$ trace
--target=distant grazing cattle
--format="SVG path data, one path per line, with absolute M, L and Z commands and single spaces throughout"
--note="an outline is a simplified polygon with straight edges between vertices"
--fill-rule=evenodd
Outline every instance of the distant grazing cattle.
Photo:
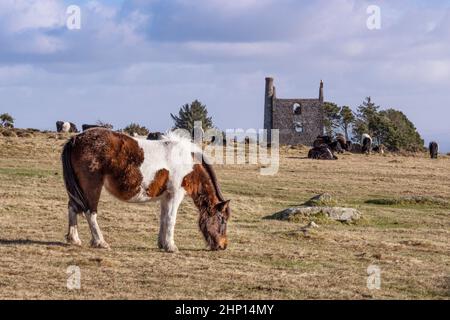
M 337 160 L 338 158 L 334 155 L 330 149 L 326 144 L 322 144 L 322 145 L 313 148 L 309 150 L 308 157 L 308 158 L 312 159 L 321 160 Z
M 367 134 L 363 134 L 362 137 L 362 152 L 365 153 L 370 154 L 372 150 L 372 138 Z
M 318 136 L 314 142 L 313 143 L 313 147 L 319 147 L 324 144 L 326 145 L 330 145 L 332 142 L 332 138 L 329 136 L 326 135 L 322 136 Z
M 339 141 L 335 141 L 333 142 L 328 145 L 329 149 L 333 152 L 342 153 L 344 153 L 344 149 L 341 147 L 341 143 Z
M 72 122 L 57 121 L 56 124 L 56 128 L 58 133 L 64 132 L 69 133 L 78 133 L 78 130 L 75 124 L 71 123 Z
M 349 151 L 349 145 L 346 140 L 344 136 L 341 134 L 336 135 L 336 140 L 333 141 L 332 137 L 326 135 L 322 136 L 318 136 L 314 142 L 313 143 L 313 147 L 318 148 L 316 147 L 321 147 L 322 145 L 326 145 L 332 152 L 343 153 L 344 153 L 344 150 Z
M 164 135 L 160 132 L 152 132 L 148 134 L 147 139 L 148 140 L 161 140 L 163 136 Z
M 340 134 L 339 133 L 336 137 L 336 141 L 339 143 L 343 153 L 344 150 L 348 151 L 351 150 L 347 147 L 349 147 L 347 140 L 344 135 Z
M 436 159 L 438 158 L 438 154 L 439 148 L 438 143 L 434 141 L 432 141 L 431 143 L 430 141 L 429 148 L 430 156 L 432 159 Z
M 83 124 L 82 127 L 83 132 L 90 129 L 97 128 L 101 128 L 112 129 L 112 126 L 108 125 L 91 125 Z

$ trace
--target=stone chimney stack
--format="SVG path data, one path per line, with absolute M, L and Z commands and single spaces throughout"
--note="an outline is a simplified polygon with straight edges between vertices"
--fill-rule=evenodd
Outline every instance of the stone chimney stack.
M 265 80 L 265 97 L 264 118 L 264 129 L 268 130 L 272 129 L 272 121 L 273 103 L 275 96 L 275 89 L 273 83 L 274 83 L 274 79 L 268 76 Z M 268 139 L 270 135 L 270 132 L 268 132 Z
M 320 82 L 319 100 L 319 101 L 323 103 L 324 101 L 324 95 L 323 88 L 324 84 L 322 80 Z

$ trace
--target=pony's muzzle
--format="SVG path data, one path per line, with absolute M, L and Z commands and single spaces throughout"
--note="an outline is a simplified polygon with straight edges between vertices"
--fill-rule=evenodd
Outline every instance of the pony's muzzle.
M 226 250 L 226 249 L 228 245 L 228 241 L 227 237 L 222 237 L 219 241 L 217 245 L 217 249 L 215 250 Z

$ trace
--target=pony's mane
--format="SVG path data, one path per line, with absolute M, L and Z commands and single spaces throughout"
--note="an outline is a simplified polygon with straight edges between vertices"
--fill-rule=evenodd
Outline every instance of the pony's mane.
M 162 141 L 174 142 L 181 143 L 192 146 L 192 152 L 200 157 L 201 155 L 202 164 L 209 176 L 219 199 L 219 201 L 225 201 L 225 200 L 221 191 L 221 188 L 219 183 L 214 169 L 204 154 L 202 149 L 191 141 L 190 137 L 188 137 L 176 131 L 170 131 L 165 133 L 162 137 Z
M 203 156 L 202 160 L 202 164 L 205 169 L 210 177 L 211 180 L 215 189 L 216 193 L 218 197 L 221 202 L 225 200 L 221 191 L 221 189 L 215 173 L 214 168 L 203 158 L 206 156 Z

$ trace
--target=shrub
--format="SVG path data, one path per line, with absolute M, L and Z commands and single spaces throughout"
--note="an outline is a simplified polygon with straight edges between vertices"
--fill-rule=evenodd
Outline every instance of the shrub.
M 0 115 L 0 126 L 7 128 L 13 128 L 14 126 L 14 118 L 10 115 L 7 113 L 5 113 Z
M 124 131 L 124 132 L 132 136 L 133 136 L 136 134 L 142 136 L 148 136 L 149 132 L 149 131 L 147 128 L 136 123 L 132 123 L 122 130 Z

